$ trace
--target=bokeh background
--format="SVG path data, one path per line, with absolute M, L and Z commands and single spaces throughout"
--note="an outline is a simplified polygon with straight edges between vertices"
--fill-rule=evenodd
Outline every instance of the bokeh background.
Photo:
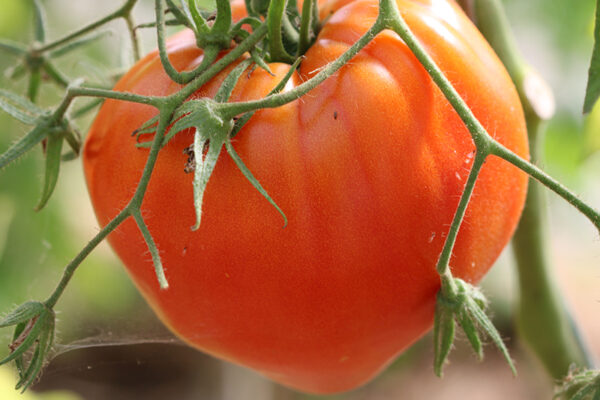
M 212 359 L 179 343 L 161 326 L 135 290 L 121 266 L 106 244 L 101 246 L 83 263 L 58 306 L 58 335 L 55 355 L 38 384 L 23 396 L 14 391 L 15 375 L 11 367 L 0 367 L 0 399 L 209 399 L 213 400 L 404 399 L 549 399 L 554 385 L 514 332 L 512 311 L 517 296 L 511 251 L 507 250 L 482 285 L 492 302 L 491 312 L 516 361 L 520 376 L 514 379 L 492 345 L 487 348 L 486 360 L 480 365 L 470 353 L 464 339 L 459 340 L 443 379 L 433 376 L 431 336 L 427 336 L 396 361 L 382 375 L 363 388 L 345 395 L 318 397 L 289 391 L 247 370 Z M 548 123 L 543 154 L 545 168 L 591 203 L 600 208 L 600 107 L 584 118 L 581 113 L 593 35 L 594 0 L 504 0 L 508 15 L 525 57 L 553 87 L 558 105 L 556 116 Z M 56 192 L 44 211 L 33 211 L 41 190 L 42 154 L 37 148 L 26 157 L 0 172 L 0 312 L 30 299 L 44 299 L 54 287 L 64 266 L 98 230 L 86 192 L 79 159 L 63 164 Z M 600 357 L 600 243 L 597 233 L 583 216 L 554 196 L 550 194 L 548 244 L 557 283 L 595 357 Z M 121 20 L 107 26 L 113 35 L 59 61 L 58 66 L 71 78 L 83 76 L 101 82 L 103 77 L 132 63 L 130 46 Z M 123 0 L 86 1 L 44 0 L 49 20 L 49 39 L 57 37 L 120 6 Z M 27 44 L 31 39 L 32 8 L 30 0 L 0 0 L 0 36 Z M 0 152 L 28 129 L 0 112 Z M 44 85 L 40 103 L 50 107 L 60 100 L 60 91 L 51 84 Z M 153 0 L 141 0 L 135 11 L 137 22 L 152 20 Z M 0 75 L 0 87 L 24 94 L 25 82 Z M 17 63 L 12 56 L 0 53 L 0 70 L 4 71 Z M 142 33 L 144 50 L 155 48 L 153 31 Z M 0 356 L 6 354 L 10 331 L 0 331 Z M 79 125 L 84 133 L 90 120 L 81 120 Z

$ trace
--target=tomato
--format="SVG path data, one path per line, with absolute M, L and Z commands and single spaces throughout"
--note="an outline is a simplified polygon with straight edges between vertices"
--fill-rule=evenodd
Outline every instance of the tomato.
M 308 392 L 329 393 L 349 390 L 365 383 L 431 328 L 440 280 L 434 268 L 473 161 L 474 145 L 463 123 L 404 43 L 393 32 L 385 31 L 333 76 L 299 100 L 281 107 L 257 112 L 232 142 L 239 155 L 290 220 L 286 228 L 279 213 L 256 191 L 224 152 L 221 156 L 205 192 L 202 226 L 195 233 L 190 229 L 194 222 L 192 175 L 184 172 L 187 156 L 184 151 L 194 140 L 191 132 L 181 132 L 160 153 L 141 211 L 161 253 L 170 287 L 160 290 L 145 242 L 131 217 L 108 238 L 144 297 L 168 327 L 189 344 L 212 355 L 254 369 L 280 383 Z M 487 43 L 454 2 L 447 0 L 396 0 L 408 24 L 492 136 L 523 157 L 528 157 L 526 130 L 519 100 L 507 73 Z M 149 150 L 136 148 L 131 133 L 157 112 L 148 106 L 108 100 L 102 107 L 88 135 L 83 156 L 86 180 L 99 223 L 104 226 L 128 203 L 138 183 Z M 450 262 L 455 275 L 475 284 L 481 279 L 508 242 L 521 215 L 528 177 L 506 162 L 490 156 L 482 169 Z M 321 15 L 331 14 L 286 90 L 299 84 L 348 49 L 377 18 L 377 0 L 346 0 L 322 4 Z M 169 95 L 180 88 L 165 76 L 156 50 L 134 66 L 114 89 L 148 95 Z M 284 64 L 271 64 L 275 77 L 258 68 L 242 76 L 230 101 L 241 101 L 266 96 L 290 68 Z M 170 58 L 178 69 L 191 70 L 203 59 L 190 32 L 184 32 L 168 41 Z M 227 72 L 221 73 L 198 91 L 195 96 L 213 96 Z

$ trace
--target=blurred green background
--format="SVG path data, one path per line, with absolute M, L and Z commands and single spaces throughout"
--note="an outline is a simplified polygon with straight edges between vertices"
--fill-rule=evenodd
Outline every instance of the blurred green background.
M 11 368 L 0 368 L 0 399 L 104 399 L 168 398 L 189 399 L 317 399 L 284 389 L 246 370 L 221 363 L 181 345 L 162 328 L 137 293 L 113 253 L 103 244 L 83 263 L 58 306 L 58 353 L 35 391 L 22 396 L 13 391 L 14 375 Z M 522 52 L 555 90 L 558 107 L 556 116 L 548 123 L 543 162 L 546 169 L 598 207 L 600 200 L 600 107 L 585 119 L 581 113 L 592 42 L 594 0 L 504 0 Z M 0 309 L 5 311 L 29 299 L 45 299 L 59 279 L 63 267 L 98 230 L 87 196 L 79 160 L 63 164 L 56 193 L 44 211 L 33 212 L 41 189 L 42 154 L 37 148 L 26 157 L 0 172 Z M 480 366 L 460 342 L 442 381 L 433 377 L 431 337 L 425 338 L 371 384 L 350 394 L 326 397 L 332 399 L 455 399 L 523 399 L 550 398 L 552 384 L 513 333 L 511 308 L 516 296 L 510 251 L 505 253 L 483 285 L 492 302 L 492 316 L 507 339 L 521 375 L 513 379 L 493 348 L 489 347 L 486 361 Z M 589 223 L 563 202 L 550 195 L 549 251 L 555 264 L 557 280 L 595 356 L 600 355 L 600 322 L 598 318 L 600 291 L 600 242 Z M 115 34 L 57 62 L 67 76 L 95 79 L 132 63 L 129 43 L 124 33 L 122 20 L 107 26 Z M 123 0 L 90 1 L 44 0 L 49 20 L 49 39 L 55 38 L 118 7 Z M 31 40 L 32 9 L 30 0 L 0 0 L 0 37 L 26 43 Z M 0 151 L 7 148 L 26 128 L 0 112 Z M 60 91 L 50 83 L 43 86 L 40 104 L 51 107 L 60 99 Z M 152 20 L 153 1 L 143 0 L 136 8 L 137 22 Z M 1 75 L 0 87 L 24 94 L 26 82 Z M 0 70 L 4 71 L 17 63 L 11 55 L 0 54 Z M 4 354 L 11 332 L 0 330 L 0 355 Z M 154 48 L 152 31 L 143 32 L 144 50 Z M 79 123 L 83 133 L 90 120 Z

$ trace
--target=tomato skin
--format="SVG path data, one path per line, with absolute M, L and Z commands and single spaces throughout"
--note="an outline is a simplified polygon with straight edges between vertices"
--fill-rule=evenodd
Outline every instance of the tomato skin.
M 279 382 L 307 392 L 328 393 L 350 390 L 366 382 L 431 328 L 436 294 L 440 287 L 435 265 L 464 186 L 474 154 L 474 145 L 461 121 L 411 53 L 395 34 L 385 31 L 347 65 L 300 100 L 276 109 L 259 111 L 232 141 L 239 155 L 290 220 L 285 229 L 280 215 L 246 180 L 224 151 L 205 192 L 202 226 L 194 233 L 189 228 L 195 223 L 191 174 L 183 173 L 187 158 L 183 151 L 193 140 L 191 133 L 179 133 L 160 154 L 141 210 L 161 253 L 170 287 L 161 292 L 143 239 L 131 218 L 108 237 L 138 288 L 165 324 L 189 344 L 216 356 L 254 369 Z M 444 0 L 398 0 L 398 6 L 411 28 L 488 131 L 499 141 L 523 157 L 528 157 L 526 130 L 519 100 L 509 77 L 486 42 L 453 2 Z M 87 183 L 99 222 L 103 227 L 127 204 L 136 188 L 149 151 L 136 148 L 130 133 L 156 113 L 148 106 L 106 100 L 87 137 L 83 158 Z M 483 168 L 456 243 L 451 263 L 454 274 L 472 283 L 479 281 L 500 254 L 516 227 L 526 197 L 527 177 L 509 164 L 490 156 Z M 321 5 L 321 16 L 332 13 L 288 87 L 297 85 L 341 54 L 372 25 L 378 13 L 376 0 L 340 0 Z M 179 89 L 163 71 L 156 51 L 131 68 L 114 89 L 148 95 L 167 95 Z M 272 64 L 276 78 L 259 69 L 242 78 L 232 95 L 232 102 L 264 97 L 288 71 L 288 65 Z M 192 69 L 202 58 L 189 31 L 168 40 L 170 58 L 178 69 Z M 222 73 L 198 91 L 197 96 L 213 96 L 226 73 Z

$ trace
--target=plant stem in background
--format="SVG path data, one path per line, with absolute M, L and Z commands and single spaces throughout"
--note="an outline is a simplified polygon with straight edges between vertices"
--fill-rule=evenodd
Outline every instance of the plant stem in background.
M 554 379 L 563 379 L 567 374 L 572 363 L 580 367 L 591 367 L 590 359 L 569 313 L 554 282 L 551 271 L 551 265 L 547 256 L 545 232 L 547 227 L 545 194 L 540 184 L 530 177 L 529 191 L 521 221 L 513 239 L 513 248 L 517 266 L 520 293 L 517 315 L 517 328 L 522 338 L 542 362 L 547 370 Z M 525 113 L 533 163 L 538 162 L 543 120 L 552 116 L 554 109 L 552 95 L 534 71 L 528 67 L 518 51 L 501 4 L 498 0 L 475 0 L 473 10 L 476 24 L 504 63 L 517 88 Z

